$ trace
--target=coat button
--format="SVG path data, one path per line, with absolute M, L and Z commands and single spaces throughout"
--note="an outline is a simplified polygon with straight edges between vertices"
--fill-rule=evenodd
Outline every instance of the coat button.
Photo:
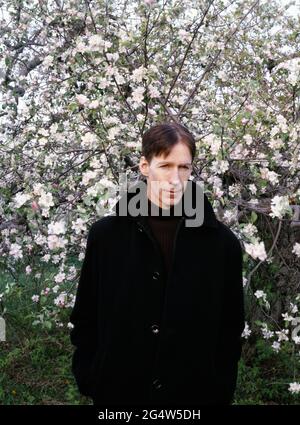
M 159 328 L 157 324 L 156 326 L 155 324 L 151 326 L 151 329 L 154 334 L 157 334 L 159 332 Z
M 160 273 L 156 271 L 154 272 L 152 277 L 154 277 L 152 278 L 157 280 L 159 278 L 160 274 Z
M 153 382 L 153 385 L 155 389 L 160 389 L 162 386 L 161 381 L 160 383 L 159 379 L 155 379 Z

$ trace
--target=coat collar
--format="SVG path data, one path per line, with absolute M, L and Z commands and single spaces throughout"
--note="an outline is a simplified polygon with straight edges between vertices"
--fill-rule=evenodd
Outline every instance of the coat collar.
M 147 186 L 146 182 L 142 181 L 135 184 L 130 187 L 130 192 L 126 191 L 117 202 L 113 209 L 116 215 L 119 216 L 120 207 L 122 206 L 122 210 L 127 212 L 127 217 L 133 220 L 139 220 L 146 216 L 139 212 L 136 216 L 131 215 L 128 209 L 128 205 L 130 201 L 133 197 L 141 192 L 141 196 L 148 200 L 147 193 Z M 218 221 L 215 214 L 211 204 L 208 199 L 205 193 L 203 193 L 204 201 L 204 217 L 202 226 L 218 228 Z M 196 190 L 204 190 L 193 180 L 188 180 L 192 185 L 192 193 L 194 194 Z M 182 211 L 182 215 L 184 219 L 192 219 L 194 216 L 187 216 L 183 207 Z M 184 192 L 180 201 L 180 203 L 184 201 L 185 192 Z

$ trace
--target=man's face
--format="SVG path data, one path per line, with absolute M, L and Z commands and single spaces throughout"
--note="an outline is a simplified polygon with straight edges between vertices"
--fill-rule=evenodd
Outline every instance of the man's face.
M 173 204 L 177 204 L 180 200 L 192 171 L 192 159 L 191 154 L 187 146 L 183 143 L 179 141 L 172 149 L 168 156 L 164 158 L 163 155 L 153 157 L 150 163 L 150 165 L 143 155 L 140 161 L 139 167 L 142 174 L 147 177 L 147 196 L 151 201 L 162 208 L 170 208 Z

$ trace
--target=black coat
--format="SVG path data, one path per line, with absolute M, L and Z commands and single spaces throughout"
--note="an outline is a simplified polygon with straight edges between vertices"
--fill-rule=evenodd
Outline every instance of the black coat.
M 185 227 L 185 213 L 177 226 L 173 251 L 173 261 L 169 278 L 164 275 L 162 255 L 144 216 L 118 216 L 120 200 L 116 208 L 117 214 L 103 217 L 94 223 L 90 229 L 74 307 L 70 319 L 74 326 L 71 332 L 71 342 L 76 346 L 71 367 L 81 394 L 92 397 L 95 403 L 111 405 L 118 404 L 146 405 L 152 403 L 157 405 L 216 404 L 231 403 L 236 386 L 238 361 L 241 354 L 241 336 L 244 326 L 244 303 L 242 279 L 242 250 L 239 240 L 229 228 L 217 219 L 206 195 L 204 195 L 204 223 L 198 227 Z M 193 187 L 196 191 L 198 186 L 193 180 Z M 134 194 L 128 193 L 128 200 Z

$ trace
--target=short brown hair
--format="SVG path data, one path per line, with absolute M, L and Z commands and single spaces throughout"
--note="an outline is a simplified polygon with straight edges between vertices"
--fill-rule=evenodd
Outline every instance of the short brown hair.
M 146 159 L 150 163 L 153 157 L 162 154 L 164 158 L 168 156 L 173 147 L 179 142 L 186 144 L 190 151 L 193 160 L 195 156 L 196 152 L 196 143 L 194 137 L 186 127 L 178 123 L 168 123 L 164 122 L 153 126 L 144 133 L 142 139 L 142 154 Z

